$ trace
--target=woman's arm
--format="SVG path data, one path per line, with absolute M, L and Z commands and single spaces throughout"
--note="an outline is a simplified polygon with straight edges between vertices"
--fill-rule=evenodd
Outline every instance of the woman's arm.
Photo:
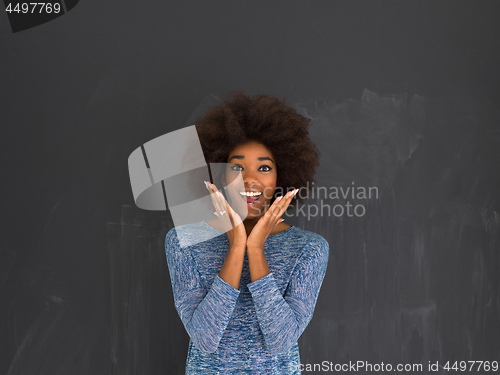
M 295 189 L 288 192 L 283 196 L 278 197 L 269 208 L 266 212 L 259 220 L 252 230 L 250 235 L 247 240 L 246 246 L 251 280 L 253 282 L 267 275 L 270 271 L 264 251 L 264 246 L 268 237 L 277 224 L 283 221 L 281 217 L 286 210 L 291 201 L 295 196 L 299 189 Z
M 212 201 L 216 210 L 214 213 L 220 220 L 220 224 L 224 227 L 229 243 L 229 249 L 224 262 L 219 273 L 219 277 L 235 288 L 239 289 L 240 282 L 244 259 L 245 254 L 247 237 L 243 222 L 240 217 L 227 202 L 222 194 L 218 190 L 215 185 L 205 181 L 205 185 L 210 193 Z
M 329 246 L 327 241 L 323 239 L 305 246 L 293 272 L 284 296 L 280 293 L 275 280 L 271 272 L 247 285 L 251 293 L 258 319 L 268 350 L 274 355 L 287 352 L 296 342 L 308 324 L 312 317 L 319 292 L 326 270 L 329 254 Z
M 270 271 L 263 247 L 255 247 L 249 246 L 251 247 L 247 247 L 247 255 L 248 259 L 250 276 L 251 282 L 256 281 L 270 273 Z
M 168 266 L 172 284 L 172 288 L 176 309 L 189 335 L 196 347 L 205 352 L 215 352 L 230 319 L 240 292 L 220 276 L 216 276 L 210 290 L 206 290 L 201 281 L 201 277 L 191 254 L 188 248 L 181 249 L 174 228 L 167 234 L 165 243 Z M 231 269 L 237 266 L 238 249 L 236 248 L 229 252 L 220 271 L 222 272 L 225 267 Z M 234 269 L 228 279 L 235 278 L 238 272 Z M 241 268 L 238 275 L 241 276 Z
M 223 264 L 219 273 L 219 277 L 226 282 L 236 289 L 239 289 L 244 259 L 245 253 L 245 246 L 231 245 L 227 253 Z

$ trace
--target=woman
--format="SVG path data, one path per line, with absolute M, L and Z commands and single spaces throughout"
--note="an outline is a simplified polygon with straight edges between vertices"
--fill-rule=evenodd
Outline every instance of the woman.
M 251 97 L 233 90 L 221 104 L 210 110 L 197 122 L 196 127 L 207 163 L 228 163 L 224 176 L 213 176 L 216 182 L 226 187 L 240 175 L 244 186 L 240 191 L 230 190 L 231 202 L 242 202 L 246 210 L 237 209 L 229 204 L 214 184 L 205 182 L 211 195 L 217 217 L 212 220 L 175 228 L 169 231 L 166 238 L 166 252 L 176 309 L 191 339 L 186 364 L 186 374 L 299 374 L 300 358 L 297 341 L 311 319 L 328 262 L 329 246 L 326 240 L 319 235 L 284 223 L 281 217 L 292 202 L 301 204 L 303 197 L 296 192 L 311 185 L 320 154 L 308 136 L 309 121 L 276 97 L 262 95 Z M 176 230 L 186 230 L 208 240 L 183 248 L 179 245 Z

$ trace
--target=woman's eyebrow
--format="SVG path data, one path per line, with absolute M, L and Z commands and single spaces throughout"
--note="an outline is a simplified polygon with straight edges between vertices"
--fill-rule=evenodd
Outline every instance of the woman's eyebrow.
M 259 157 L 256 159 L 260 160 L 258 161 L 269 160 L 274 164 L 274 161 L 269 157 Z M 242 155 L 234 155 L 228 160 L 231 161 L 231 159 L 235 158 L 236 159 L 242 159 L 246 158 Z
M 271 158 L 267 157 L 259 157 L 258 160 L 261 161 L 266 160 L 270 160 L 274 165 L 274 162 Z

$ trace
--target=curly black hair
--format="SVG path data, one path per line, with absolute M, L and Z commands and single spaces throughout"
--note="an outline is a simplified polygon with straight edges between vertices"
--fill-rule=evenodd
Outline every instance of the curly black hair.
M 277 168 L 277 180 L 276 191 L 286 192 L 294 188 L 301 189 L 294 200 L 296 204 L 304 203 L 301 196 L 307 196 L 303 190 L 312 188 L 316 168 L 319 164 L 320 153 L 317 147 L 309 138 L 310 119 L 298 114 L 295 109 L 286 104 L 285 99 L 281 100 L 271 95 L 257 95 L 250 97 L 238 90 L 233 90 L 226 94 L 221 103 L 213 108 L 207 109 L 204 116 L 195 123 L 196 128 L 205 158 L 208 163 L 226 163 L 230 152 L 237 146 L 252 141 L 257 141 L 270 150 L 274 157 Z

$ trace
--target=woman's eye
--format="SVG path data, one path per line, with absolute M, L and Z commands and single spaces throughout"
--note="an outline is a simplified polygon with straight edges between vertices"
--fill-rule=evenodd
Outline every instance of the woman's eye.
M 237 165 L 232 165 L 231 168 L 231 170 L 238 171 L 242 170 L 240 169 L 235 169 L 237 168 L 241 168 L 241 166 Z
M 258 169 L 263 171 L 265 172 L 268 172 L 272 170 L 273 169 L 269 166 L 265 165 L 266 166 L 262 166 Z M 229 168 L 234 171 L 241 171 L 243 168 L 239 165 L 233 165 Z

